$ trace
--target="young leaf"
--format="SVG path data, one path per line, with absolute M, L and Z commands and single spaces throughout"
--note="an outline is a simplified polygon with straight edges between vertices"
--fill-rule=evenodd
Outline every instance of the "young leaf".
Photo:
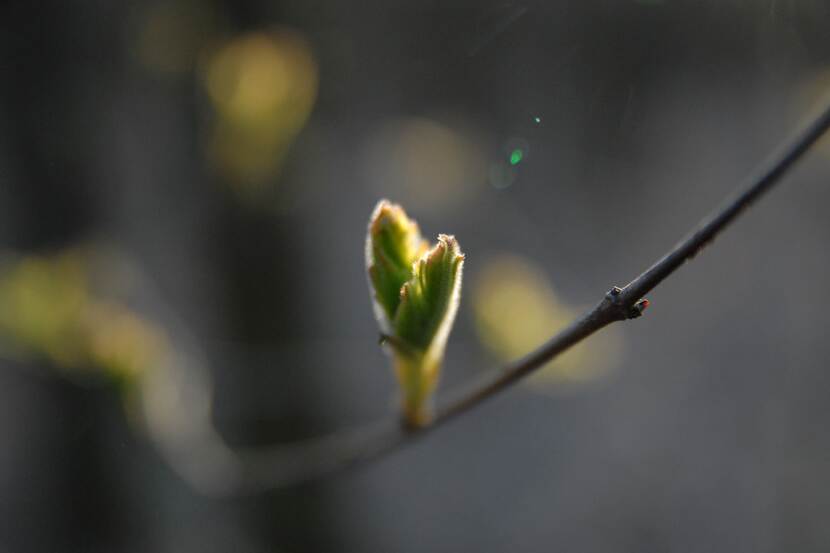
M 370 222 L 366 250 L 368 271 L 377 315 L 383 331 L 389 335 L 386 341 L 394 358 L 395 368 L 402 391 L 404 416 L 408 424 L 416 426 L 425 424 L 428 420 L 428 402 L 436 386 L 447 341 L 459 304 L 464 257 L 454 237 L 440 234 L 437 242 L 430 250 L 421 237 L 416 223 L 408 218 L 401 208 L 384 200 L 378 204 Z
M 429 246 L 422 238 L 417 223 L 409 218 L 401 207 L 382 199 L 377 205 L 370 220 L 366 244 L 366 263 L 373 294 L 376 315 L 383 331 L 387 333 L 392 333 L 391 326 L 400 301 L 401 287 L 412 277 L 412 265 Z
M 461 275 L 464 258 L 454 237 L 441 234 L 438 238 L 438 243 L 429 251 L 424 254 L 413 267 L 413 277 L 402 286 L 400 294 L 400 304 L 395 315 L 394 324 L 397 336 L 402 340 L 416 349 L 434 352 L 440 357 L 443 353 L 447 338 L 456 314 L 460 296 Z

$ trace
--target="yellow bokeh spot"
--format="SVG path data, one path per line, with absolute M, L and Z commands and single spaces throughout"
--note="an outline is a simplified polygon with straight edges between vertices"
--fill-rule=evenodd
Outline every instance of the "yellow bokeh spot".
M 107 301 L 99 301 L 90 305 L 86 312 L 83 323 L 87 325 L 89 332 L 89 356 L 94 366 L 103 367 L 120 378 L 131 379 L 155 367 L 169 350 L 168 340 L 164 332 L 118 303 Z
M 386 123 L 372 135 L 368 143 L 364 163 L 369 180 L 377 186 L 377 195 L 393 197 L 415 209 L 446 209 L 457 205 L 476 191 L 477 186 L 485 181 L 487 167 L 481 149 L 472 138 L 459 131 L 438 122 L 424 118 L 409 118 Z
M 239 191 L 246 192 L 256 191 L 268 180 L 276 176 L 286 151 L 306 122 L 316 99 L 318 83 L 318 68 L 307 41 L 297 32 L 283 29 L 271 32 L 256 32 L 236 37 L 220 48 L 209 59 L 205 75 L 205 86 L 216 115 L 210 149 L 210 160 Z
M 477 331 L 482 344 L 499 359 L 507 361 L 521 357 L 541 345 L 555 333 L 573 321 L 582 311 L 568 305 L 561 300 L 541 271 L 522 258 L 511 256 L 502 256 L 485 263 L 473 284 L 473 306 Z M 587 342 L 577 345 L 550 363 L 528 382 L 542 389 L 552 384 L 571 381 L 587 381 L 603 376 L 611 369 L 621 350 L 620 338 L 612 327 Z
M 69 252 L 52 258 L 36 256 L 26 257 L 1 274 L 0 286 L 0 337 L 5 337 L 6 347 L 15 355 L 38 349 L 59 365 L 78 364 L 84 362 L 84 354 L 79 330 L 74 323 L 80 316 L 88 300 L 85 284 L 87 275 L 77 252 Z
M 97 293 L 92 286 L 92 269 L 89 254 L 75 249 L 48 256 L 32 255 L 0 264 L 0 346 L 0 353 L 20 358 L 40 358 L 69 373 L 98 370 L 122 382 L 128 382 L 157 365 L 171 351 L 164 330 L 134 312 L 122 302 Z

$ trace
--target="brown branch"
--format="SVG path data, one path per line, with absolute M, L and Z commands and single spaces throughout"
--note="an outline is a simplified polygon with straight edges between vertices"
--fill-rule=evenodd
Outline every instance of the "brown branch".
M 517 381 L 541 367 L 568 349 L 611 323 L 640 316 L 649 303 L 642 298 L 696 254 L 766 192 L 770 190 L 830 126 L 830 105 L 824 111 L 773 155 L 730 197 L 684 239 L 650 267 L 622 289 L 615 287 L 607 293 L 595 308 L 554 336 L 545 344 L 522 359 L 500 370 L 462 392 L 449 402 L 437 409 L 431 422 L 422 427 L 414 428 L 388 422 L 349 434 L 342 434 L 297 445 L 295 449 L 287 450 L 282 446 L 270 453 L 259 450 L 241 454 L 242 468 L 240 490 L 256 491 L 298 483 L 366 462 L 413 441 L 504 390 Z

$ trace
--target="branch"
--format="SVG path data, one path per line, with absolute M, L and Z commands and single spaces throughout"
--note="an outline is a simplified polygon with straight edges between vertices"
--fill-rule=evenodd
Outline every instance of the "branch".
M 640 316 L 648 304 L 648 300 L 642 300 L 643 296 L 652 290 L 687 261 L 691 259 L 774 185 L 830 127 L 830 104 L 819 116 L 775 152 L 742 185 L 691 232 L 665 255 L 623 288 L 613 287 L 595 308 L 525 358 L 506 368 L 494 380 L 479 387 L 441 410 L 435 420 L 433 426 L 467 410 L 542 366 L 572 346 L 611 323 Z
M 623 288 L 613 287 L 602 299 L 597 306 L 527 356 L 476 383 L 439 408 L 430 422 L 423 426 L 415 428 L 389 421 L 348 433 L 289 446 L 276 446 L 271 451 L 261 449 L 238 452 L 240 469 L 234 491 L 253 492 L 295 484 L 361 464 L 410 443 L 502 391 L 602 328 L 612 323 L 640 316 L 649 303 L 643 297 L 695 255 L 765 193 L 770 190 L 830 126 L 830 105 L 824 111 L 775 153 L 729 198 L 686 237 L 650 267 Z

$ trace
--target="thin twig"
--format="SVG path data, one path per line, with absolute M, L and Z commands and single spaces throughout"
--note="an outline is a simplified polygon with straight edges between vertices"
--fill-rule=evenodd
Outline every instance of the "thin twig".
M 287 450 L 282 446 L 269 453 L 259 449 L 240 454 L 243 470 L 240 489 L 251 492 L 294 484 L 360 464 L 409 443 L 506 389 L 512 384 L 541 367 L 568 349 L 611 323 L 640 316 L 648 303 L 643 297 L 695 255 L 729 225 L 747 208 L 775 185 L 781 178 L 823 134 L 830 126 L 830 105 L 824 111 L 773 155 L 731 196 L 685 238 L 649 268 L 623 288 L 613 287 L 594 308 L 526 357 L 500 370 L 458 394 L 453 400 L 437 409 L 431 422 L 423 427 L 411 428 L 388 421 L 347 434 L 314 440 Z

